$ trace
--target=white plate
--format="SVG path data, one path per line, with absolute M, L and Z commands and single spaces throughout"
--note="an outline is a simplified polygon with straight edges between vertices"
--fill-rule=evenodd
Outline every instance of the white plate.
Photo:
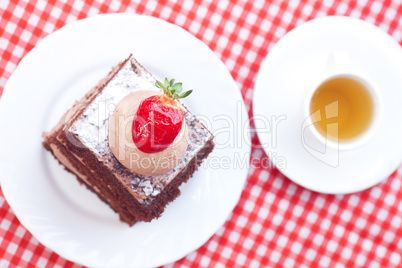
M 311 190 L 326 193 L 349 193 L 359 191 L 375 185 L 386 178 L 398 167 L 402 159 L 402 51 L 398 43 L 380 29 L 363 21 L 351 18 L 334 16 L 309 21 L 291 31 L 277 43 L 264 60 L 258 74 L 255 86 L 253 115 L 258 117 L 255 123 L 260 141 L 266 152 L 280 171 L 293 181 Z M 342 51 L 346 53 L 353 68 L 369 76 L 377 85 L 383 98 L 384 112 L 379 129 L 368 143 L 354 150 L 333 153 L 329 150 L 324 154 L 315 157 L 304 148 L 301 133 L 304 119 L 303 109 L 309 87 L 325 69 L 329 54 L 333 51 Z M 274 134 L 268 133 L 267 122 L 275 126 Z M 312 149 L 319 151 L 324 149 L 316 147 Z M 272 116 L 276 116 L 276 123 Z
M 210 122 L 210 128 L 214 133 L 228 124 L 218 116 L 224 115 L 235 122 L 238 111 L 244 115 L 239 122 L 246 123 L 248 118 L 239 90 L 224 65 L 205 44 L 181 28 L 152 17 L 124 14 L 96 16 L 67 25 L 44 39 L 23 59 L 7 83 L 0 105 L 0 176 L 4 195 L 20 221 L 39 241 L 65 258 L 92 267 L 157 266 L 177 260 L 204 244 L 225 221 L 238 201 L 247 176 L 247 169 L 243 167 L 231 168 L 220 168 L 218 161 L 224 158 L 232 159 L 237 155 L 249 157 L 250 147 L 249 142 L 243 142 L 241 146 L 230 147 L 223 144 L 228 137 L 228 133 L 217 134 L 215 149 L 208 159 L 208 164 L 201 166 L 190 181 L 181 187 L 182 195 L 168 206 L 161 218 L 150 223 L 139 223 L 131 228 L 120 222 L 117 215 L 93 194 L 78 184 L 73 176 L 65 171 L 41 145 L 41 132 L 51 128 L 71 105 L 108 73 L 111 68 L 132 52 L 142 65 L 159 79 L 166 77 L 175 78 L 182 82 L 186 89 L 194 88 L 193 94 L 184 102 L 195 115 Z M 232 138 L 237 139 L 237 131 Z

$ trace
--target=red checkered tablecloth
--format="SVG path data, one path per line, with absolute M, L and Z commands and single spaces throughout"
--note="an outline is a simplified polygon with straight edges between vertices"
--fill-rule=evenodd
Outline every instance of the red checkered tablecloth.
M 396 171 L 385 181 L 374 187 L 359 193 L 347 195 L 329 195 L 312 192 L 295 184 L 273 168 L 252 165 L 240 201 L 227 221 L 205 245 L 170 266 L 177 267 L 209 266 L 216 267 L 355 267 L 402 267 L 402 169 Z M 236 81 L 251 116 L 253 88 L 257 72 L 263 59 L 277 41 L 287 32 L 296 26 L 308 20 L 329 15 L 344 15 L 362 19 L 378 26 L 392 36 L 397 42 L 402 43 L 402 4 L 400 0 L 390 1 L 338 1 L 334 0 L 314 1 L 240 1 L 132 1 L 60 1 L 52 0 L 16 1 L 0 0 L 0 95 L 8 79 L 22 57 L 44 37 L 68 23 L 97 14 L 121 12 L 151 15 L 181 26 L 208 45 L 225 64 Z M 80 266 L 64 259 L 42 245 L 21 225 L 0 190 L 0 267 L 51 267 L 55 266 L 76 267 Z M 252 148 L 252 158 L 260 159 L 266 157 L 262 149 Z M 253 145 L 260 142 L 254 134 Z

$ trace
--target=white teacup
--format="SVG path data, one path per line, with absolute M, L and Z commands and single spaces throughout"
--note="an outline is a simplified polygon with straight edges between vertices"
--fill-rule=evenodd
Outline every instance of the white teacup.
M 379 90 L 373 81 L 366 75 L 350 67 L 348 55 L 341 51 L 334 51 L 329 55 L 327 68 L 323 75 L 319 76 L 307 92 L 304 108 L 304 115 L 306 119 L 303 124 L 302 129 L 302 138 L 303 146 L 310 152 L 312 148 L 310 145 L 318 142 L 326 148 L 321 154 L 325 152 L 328 147 L 337 150 L 350 150 L 358 147 L 366 143 L 374 134 L 377 129 L 381 119 L 382 113 L 382 99 Z M 372 104 L 372 114 L 370 124 L 361 133 L 350 139 L 341 139 L 328 134 L 330 127 L 333 134 L 340 130 L 336 119 L 339 114 L 338 105 L 338 101 L 329 103 L 325 107 L 325 112 L 321 114 L 319 110 L 311 112 L 310 108 L 313 96 L 317 89 L 326 82 L 338 78 L 347 78 L 355 81 L 361 84 L 371 98 Z M 314 124 L 322 120 L 321 115 L 324 114 L 327 119 L 335 118 L 335 123 L 326 124 L 327 131 L 324 134 L 319 132 Z

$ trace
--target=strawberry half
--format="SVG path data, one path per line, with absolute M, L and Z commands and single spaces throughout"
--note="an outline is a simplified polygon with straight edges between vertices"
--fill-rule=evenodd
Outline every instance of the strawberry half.
M 156 86 L 162 89 L 164 94 L 151 96 L 145 99 L 141 102 L 133 120 L 132 131 L 133 140 L 138 149 L 146 153 L 154 153 L 162 151 L 171 145 L 181 130 L 184 119 L 184 114 L 180 104 L 177 100 L 178 99 L 184 98 L 191 94 L 192 90 L 187 91 L 181 94 L 182 88 L 182 83 L 174 83 L 175 79 L 169 80 L 166 77 L 163 83 L 156 81 Z

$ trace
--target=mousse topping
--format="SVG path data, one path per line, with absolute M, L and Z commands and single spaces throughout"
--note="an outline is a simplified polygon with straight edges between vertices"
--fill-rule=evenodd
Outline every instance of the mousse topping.
M 181 105 L 177 99 L 187 97 L 192 91 L 187 91 L 181 94 L 182 88 L 182 83 L 174 83 L 174 79 L 171 80 L 165 79 L 164 83 L 157 81 L 155 85 L 163 90 L 163 95 L 157 91 L 149 90 L 142 90 L 131 93 L 119 102 L 109 122 L 109 145 L 112 152 L 119 162 L 127 168 L 141 175 L 161 175 L 173 169 L 179 164 L 187 149 L 188 145 L 188 133 L 187 124 L 185 124 L 185 117 Z

